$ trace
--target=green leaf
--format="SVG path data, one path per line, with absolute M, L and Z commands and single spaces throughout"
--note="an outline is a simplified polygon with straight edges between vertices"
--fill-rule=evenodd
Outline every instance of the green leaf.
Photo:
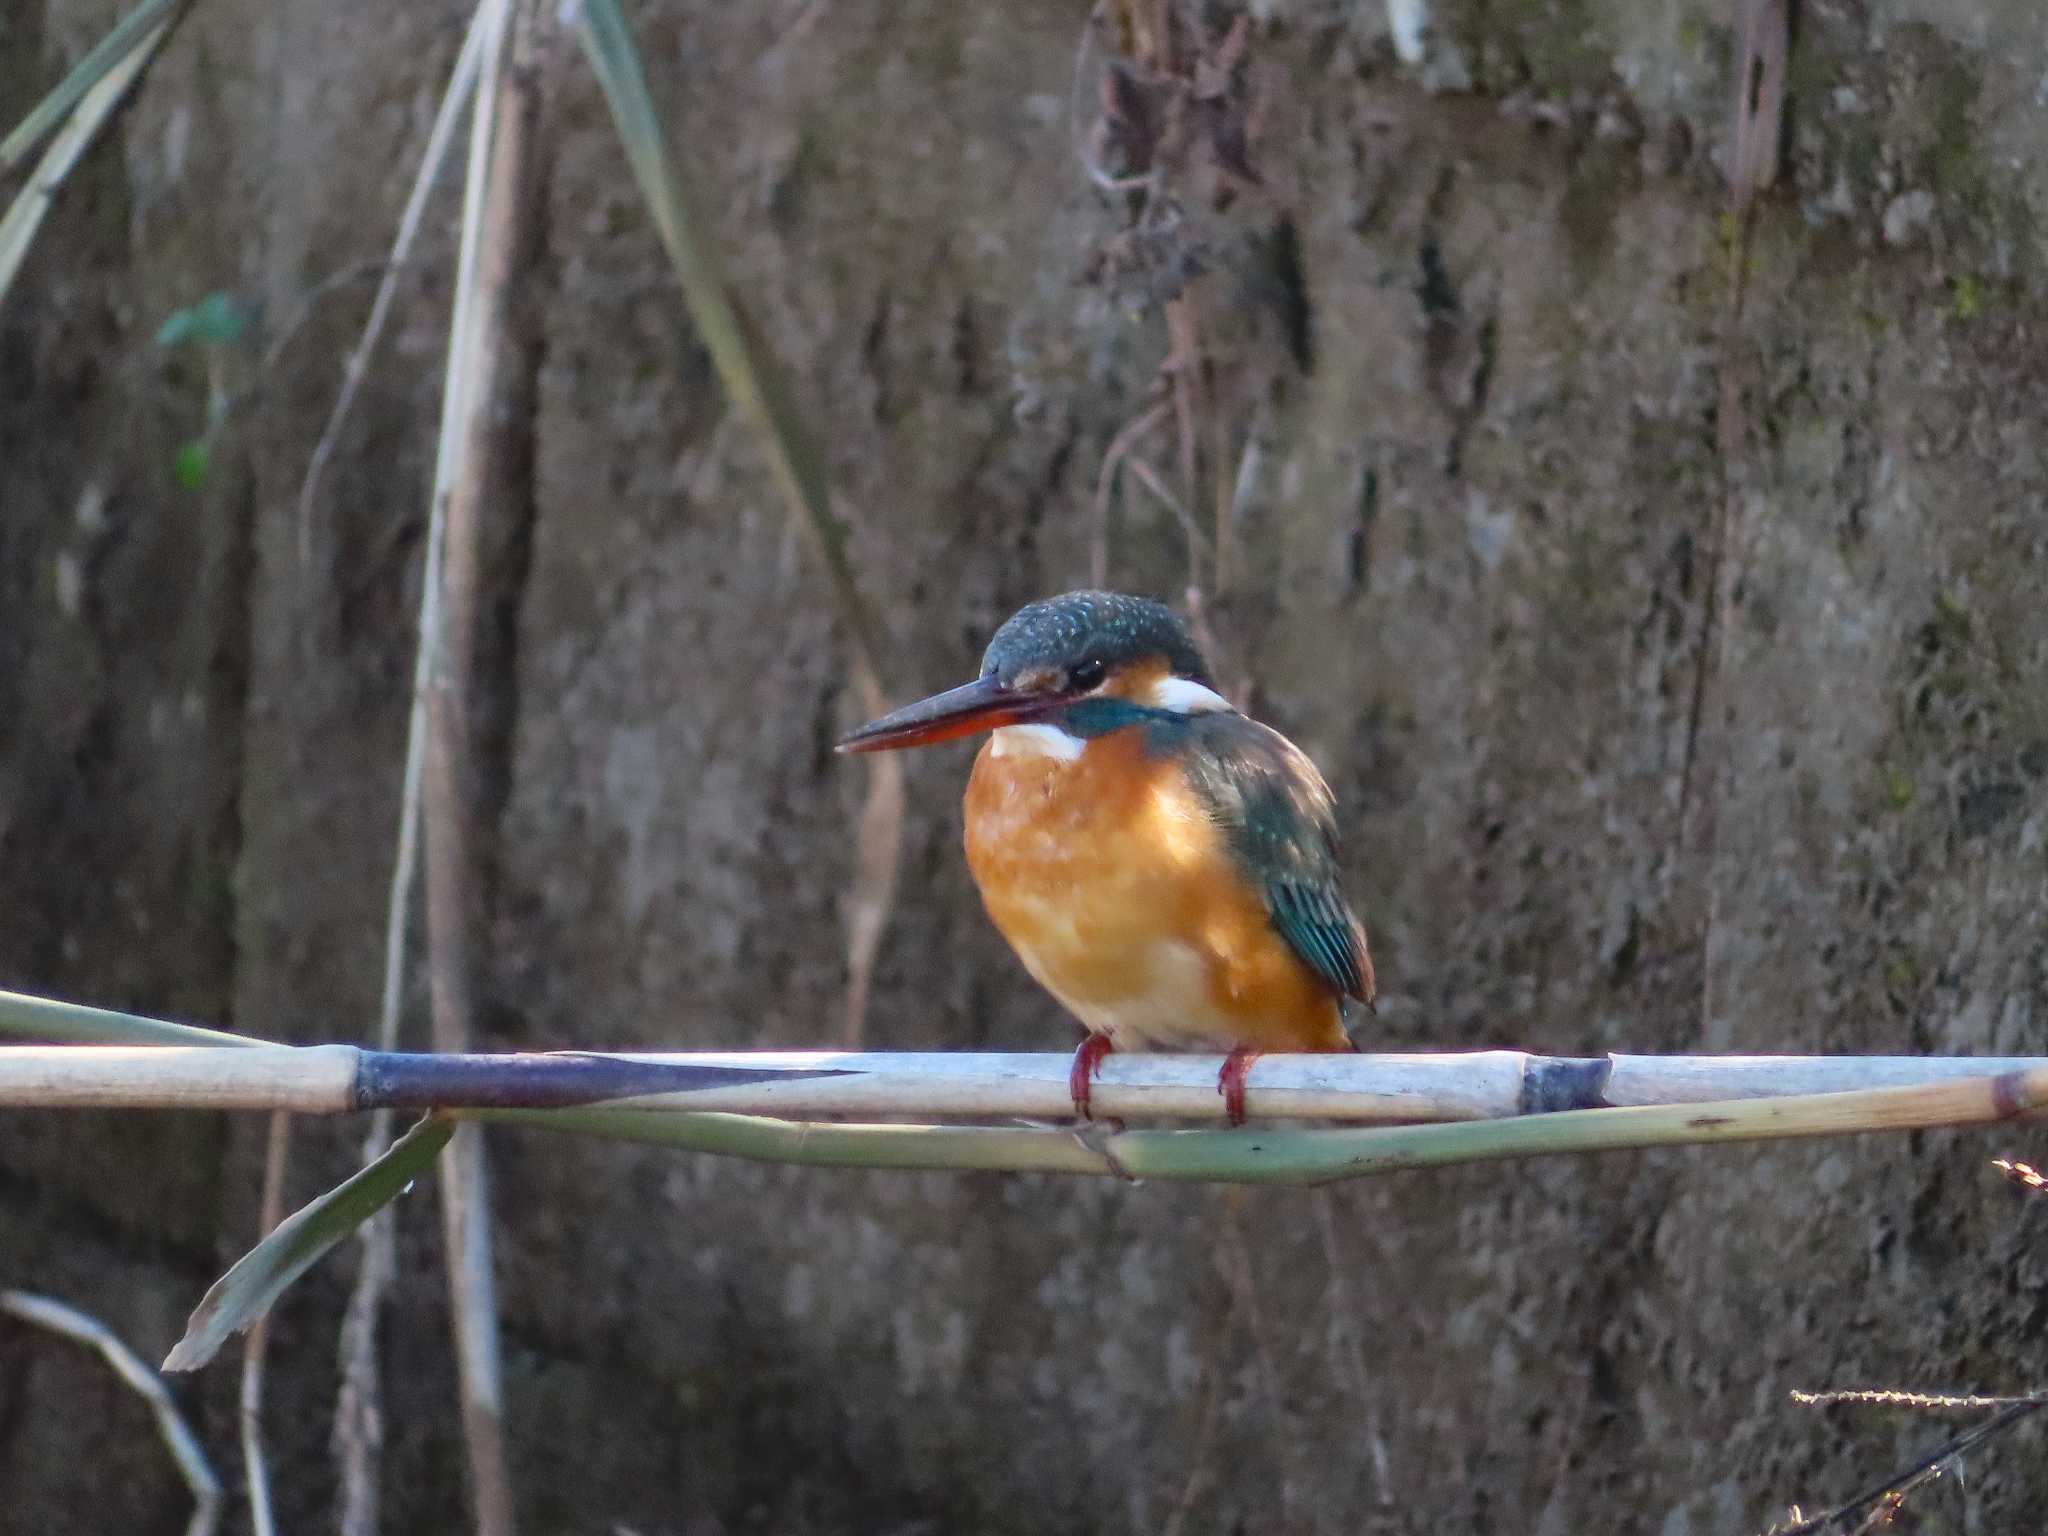
M 692 320 L 716 368 L 727 397 L 760 438 L 774 476 L 824 562 L 837 609 L 871 681 L 876 675 L 879 634 L 848 563 L 846 529 L 831 508 L 825 457 L 807 430 L 778 362 L 723 277 L 714 249 L 700 234 L 680 168 L 669 151 L 640 56 L 616 0 L 586 0 L 580 9 L 579 36 L 605 95 L 632 170 L 669 255 Z
M 47 211 L 74 166 L 119 105 L 123 97 L 185 9 L 181 3 L 176 8 L 154 16 L 147 27 L 124 45 L 119 57 L 83 90 L 23 187 L 0 217 L 0 298 L 3 302 Z M 12 148 L 19 138 L 26 149 L 23 130 L 17 130 L 0 149 Z
M 154 24 L 168 12 L 177 0 L 144 0 L 101 39 L 49 94 L 44 97 L 0 143 L 0 169 L 11 169 L 43 138 L 55 128 L 90 89 L 141 47 Z
M 205 438 L 189 440 L 177 449 L 173 462 L 173 475 L 179 487 L 187 491 L 196 491 L 204 487 L 210 468 L 210 445 Z
M 111 1045 L 224 1046 L 256 1046 L 270 1043 L 257 1038 L 0 990 L 0 1033 L 45 1043 Z
M 194 304 L 175 311 L 166 319 L 156 336 L 157 345 L 170 349 L 196 341 L 220 345 L 230 345 L 242 339 L 248 328 L 248 316 L 242 305 L 226 291 L 215 291 Z
M 711 1112 L 650 1111 L 592 1106 L 565 1110 L 486 1109 L 463 1112 L 466 1119 L 719 1154 L 781 1164 L 825 1167 L 1112 1174 L 1115 1167 L 1068 1130 L 1019 1127 L 798 1122 L 772 1117 Z
M 399 1195 L 433 1162 L 455 1132 L 456 1119 L 430 1114 L 395 1142 L 390 1149 L 347 1181 L 287 1218 L 210 1288 L 189 1321 L 186 1333 L 164 1362 L 164 1371 L 192 1371 L 206 1364 L 232 1336 L 253 1324 L 297 1278 Z
M 832 507 L 826 457 L 807 424 L 779 360 L 747 313 L 741 293 L 726 282 L 713 244 L 692 208 L 682 167 L 671 154 L 640 56 L 617 0 L 583 0 L 578 31 L 585 52 L 601 84 L 636 181 L 666 247 L 690 316 L 721 380 L 727 399 L 757 436 L 773 477 L 824 568 L 838 618 L 851 642 L 853 676 L 866 710 L 877 714 L 886 707 L 880 667 L 880 628 L 862 594 L 849 557 L 847 529 Z M 895 753 L 871 756 L 869 797 L 861 821 L 859 862 L 848 942 L 848 1029 L 858 1033 L 873 959 L 893 900 L 900 859 L 904 767 Z

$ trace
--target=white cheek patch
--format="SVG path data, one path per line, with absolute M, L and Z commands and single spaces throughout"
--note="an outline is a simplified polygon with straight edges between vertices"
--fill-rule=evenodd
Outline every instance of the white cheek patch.
M 1069 762 L 1080 759 L 1087 743 L 1052 724 L 1032 723 L 999 727 L 992 735 L 991 752 L 992 757 L 1037 756 Z
M 1154 707 L 1182 714 L 1232 711 L 1233 707 L 1226 699 L 1206 686 L 1188 679 L 1170 676 L 1155 683 L 1152 688 L 1150 703 Z

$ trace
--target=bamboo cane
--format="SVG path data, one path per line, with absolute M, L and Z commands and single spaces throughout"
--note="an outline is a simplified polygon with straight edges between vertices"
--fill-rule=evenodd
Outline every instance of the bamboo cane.
M 1310 1185 L 1435 1166 L 1665 1146 L 1814 1138 L 1880 1131 L 1991 1124 L 2039 1116 L 2048 1102 L 2048 1066 L 2017 1073 L 1792 1097 L 1563 1111 L 1480 1121 L 1338 1129 L 1138 1130 L 822 1124 L 798 1124 L 744 1115 L 652 1113 L 603 1107 L 557 1111 L 484 1110 L 482 1118 L 786 1164 L 938 1171 L 983 1169 L 1094 1174 L 1169 1181 Z
M 329 1115 L 380 1109 L 558 1109 L 591 1105 L 654 1112 L 711 1111 L 784 1117 L 1065 1118 L 1071 1115 L 1066 1054 L 750 1052 L 425 1055 L 333 1045 L 303 1047 L 258 1046 L 0 1046 L 0 1107 L 267 1109 Z M 1258 1059 L 1251 1069 L 1247 1105 L 1257 1117 L 1410 1123 L 1483 1120 L 1576 1109 L 1622 1109 L 1797 1097 L 2007 1078 L 2048 1068 L 2048 1058 L 1780 1057 L 1551 1057 L 1510 1050 L 1431 1055 L 1277 1055 Z M 1217 1056 L 1112 1055 L 1094 1091 L 1094 1108 L 1102 1118 L 1222 1119 Z

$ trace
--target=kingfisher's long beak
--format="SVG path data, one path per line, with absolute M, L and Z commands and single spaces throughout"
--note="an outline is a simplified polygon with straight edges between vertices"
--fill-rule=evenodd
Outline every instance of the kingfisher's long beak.
M 983 678 L 917 702 L 868 723 L 842 738 L 837 744 L 838 752 L 850 753 L 910 747 L 944 741 L 1038 718 L 1059 705 L 1058 697 L 1011 689 L 991 678 Z

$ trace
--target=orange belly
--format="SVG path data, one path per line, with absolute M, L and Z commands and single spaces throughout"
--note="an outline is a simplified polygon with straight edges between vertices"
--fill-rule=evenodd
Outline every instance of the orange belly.
M 1172 762 L 1147 758 L 1135 730 L 1096 738 L 1077 759 L 1034 751 L 1030 735 L 998 733 L 978 756 L 965 798 L 966 856 L 990 916 L 1034 976 L 1089 1028 L 1124 1049 L 1164 1047 L 1338 1052 L 1353 1048 L 1343 1030 L 1338 996 L 1273 929 L 1261 895 L 1239 876 L 1218 829 L 1187 790 Z

